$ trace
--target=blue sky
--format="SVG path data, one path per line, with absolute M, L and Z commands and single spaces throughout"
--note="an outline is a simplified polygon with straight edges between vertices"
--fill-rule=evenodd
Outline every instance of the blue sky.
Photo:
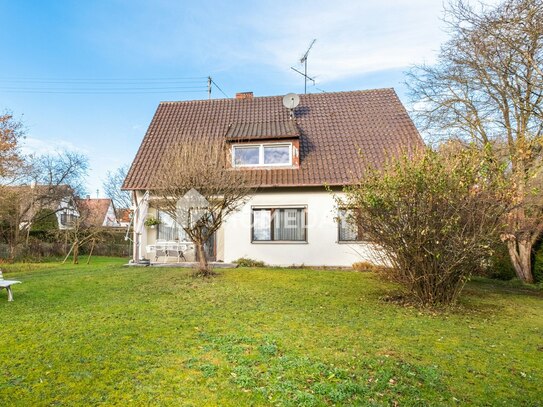
M 0 110 L 8 109 L 23 120 L 27 129 L 25 151 L 43 153 L 66 148 L 79 150 L 89 156 L 91 167 L 87 188 L 95 197 L 107 171 L 131 162 L 159 102 L 165 100 L 207 99 L 205 90 L 193 93 L 169 91 L 161 93 L 71 93 L 84 88 L 107 90 L 120 85 L 111 79 L 122 79 L 130 90 L 141 87 L 139 79 L 202 77 L 190 83 L 204 89 L 208 74 L 231 97 L 238 91 L 252 91 L 258 96 L 303 92 L 303 79 L 291 70 L 314 37 L 318 39 L 309 57 L 309 74 L 317 77 L 316 88 L 309 85 L 309 92 L 352 90 L 393 86 L 406 103 L 403 72 L 413 63 L 432 62 L 441 43 L 446 37 L 440 20 L 442 3 L 438 0 L 293 1 L 239 1 L 95 0 L 91 1 L 67 0 L 0 0 L 0 35 L 3 47 L 3 57 L 0 66 Z M 215 88 L 213 97 L 224 97 Z M 63 93 L 40 93 L 45 90 Z M 105 80 L 97 85 L 94 80 Z

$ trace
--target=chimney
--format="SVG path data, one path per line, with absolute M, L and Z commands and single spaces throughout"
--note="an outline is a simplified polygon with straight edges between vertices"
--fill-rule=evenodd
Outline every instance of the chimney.
M 253 92 L 238 92 L 240 93 L 236 93 L 236 99 L 252 99 L 253 97 Z

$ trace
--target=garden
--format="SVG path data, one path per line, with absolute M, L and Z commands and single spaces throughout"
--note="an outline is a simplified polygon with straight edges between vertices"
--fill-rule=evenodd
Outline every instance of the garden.
M 543 400 L 541 395 L 543 346 L 543 292 L 534 286 L 477 278 L 467 284 L 456 306 L 439 311 L 402 305 L 389 301 L 400 287 L 382 280 L 376 273 L 339 270 L 248 268 L 222 270 L 213 278 L 194 278 L 191 270 L 172 268 L 127 268 L 122 259 L 98 257 L 77 266 L 55 262 L 2 264 L 5 278 L 23 281 L 14 288 L 15 302 L 8 303 L 1 291 L 0 312 L 2 316 L 1 344 L 0 405 L 152 405 L 460 405 L 539 405 Z

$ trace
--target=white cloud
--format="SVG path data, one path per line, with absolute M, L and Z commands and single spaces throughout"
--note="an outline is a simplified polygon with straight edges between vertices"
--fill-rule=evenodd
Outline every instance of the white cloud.
M 381 1 L 334 1 L 303 3 L 268 16 L 265 21 L 252 18 L 252 27 L 258 35 L 250 50 L 262 62 L 272 65 L 279 69 L 287 69 L 296 65 L 312 38 L 317 38 L 317 42 L 311 52 L 308 64 L 310 74 L 318 77 L 320 83 L 371 72 L 405 67 L 414 63 L 432 59 L 440 44 L 446 36 L 441 30 L 440 16 L 442 4 L 435 0 L 420 0 L 416 2 L 403 0 L 383 0 Z
M 50 154 L 65 150 L 78 152 L 86 154 L 89 152 L 85 149 L 69 141 L 57 139 L 51 140 L 45 140 L 27 136 L 22 144 L 21 150 L 25 154 Z

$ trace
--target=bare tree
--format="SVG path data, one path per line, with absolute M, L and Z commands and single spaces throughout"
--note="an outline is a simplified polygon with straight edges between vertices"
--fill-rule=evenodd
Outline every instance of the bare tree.
M 114 171 L 108 171 L 105 180 L 102 184 L 105 194 L 112 200 L 116 209 L 119 210 L 129 208 L 131 207 L 131 196 L 129 191 L 121 190 L 122 185 L 127 175 L 129 167 L 125 165 L 121 167 Z
M 94 224 L 91 210 L 89 206 L 85 204 L 85 200 L 80 199 L 76 199 L 75 202 L 78 214 L 65 232 L 65 241 L 70 243 L 70 248 L 63 261 L 64 264 L 71 255 L 72 257 L 72 264 L 79 264 L 79 256 L 81 247 L 91 244 L 90 250 L 88 264 L 96 243 L 102 241 L 104 238 L 103 228 L 100 227 Z
M 529 283 L 534 282 L 531 263 L 532 248 L 543 233 L 543 197 L 541 193 L 543 136 L 543 0 L 506 0 L 494 7 L 481 5 L 476 9 L 462 0 L 450 2 L 444 13 L 452 37 L 442 46 L 437 63 L 431 66 L 425 65 L 414 67 L 409 74 L 408 85 L 411 89 L 417 119 L 424 129 L 435 136 L 452 136 L 470 140 L 482 148 L 491 148 L 498 159 L 505 155 L 509 164 L 504 170 L 514 194 L 515 207 L 507 217 L 508 230 L 503 235 L 514 267 L 519 278 Z
M 170 153 L 165 155 L 159 170 L 154 176 L 152 195 L 158 197 L 158 206 L 179 223 L 189 237 L 195 244 L 199 262 L 199 270 L 201 274 L 207 275 L 211 274 L 204 245 L 220 227 L 228 215 L 238 210 L 246 201 L 251 191 L 249 181 L 243 171 L 232 168 L 229 157 L 227 145 L 223 142 L 202 137 L 191 139 L 179 144 L 169 146 Z
M 69 186 L 74 196 L 82 196 L 85 192 L 84 182 L 89 168 L 88 159 L 84 154 L 73 151 L 63 150 L 56 153 L 27 157 L 28 167 L 25 176 L 26 182 L 49 187 L 48 196 L 55 199 L 53 190 L 62 185 Z
M 61 201 L 73 202 L 76 196 L 83 191 L 83 181 L 88 168 L 88 160 L 83 154 L 66 151 L 50 155 L 18 157 L 18 169 L 11 172 L 12 185 L 4 186 L 0 199 L 0 234 L 10 247 L 11 258 L 15 256 L 18 245 L 25 242 L 25 235 L 27 244 L 31 226 L 35 221 L 39 221 L 41 216 L 48 216 L 61 210 L 60 205 Z M 46 208 L 50 211 L 42 211 Z

